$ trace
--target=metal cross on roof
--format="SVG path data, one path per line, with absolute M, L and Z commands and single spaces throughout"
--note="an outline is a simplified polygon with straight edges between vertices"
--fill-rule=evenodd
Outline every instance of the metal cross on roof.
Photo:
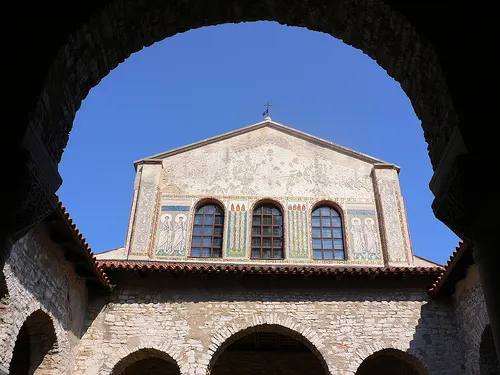
M 264 111 L 262 115 L 264 116 L 268 115 L 266 116 L 270 116 L 270 112 L 269 109 L 272 105 L 267 102 L 267 103 L 263 105 L 266 107 L 267 107 L 265 111 Z

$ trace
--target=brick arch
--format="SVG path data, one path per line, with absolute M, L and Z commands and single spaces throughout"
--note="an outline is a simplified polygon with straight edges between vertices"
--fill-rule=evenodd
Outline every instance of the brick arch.
M 253 316 L 252 319 L 239 324 L 233 322 L 224 327 L 217 329 L 213 334 L 211 343 L 206 354 L 202 355 L 202 363 L 208 363 L 206 366 L 206 374 L 209 375 L 212 367 L 216 362 L 219 356 L 224 352 L 227 347 L 240 338 L 248 334 L 255 332 L 274 332 L 283 334 L 294 338 L 300 341 L 308 347 L 314 353 L 325 369 L 328 374 L 333 373 L 333 363 L 326 362 L 327 357 L 322 353 L 326 353 L 326 348 L 320 336 L 313 330 L 289 318 L 281 318 L 275 314 L 271 315 Z
M 157 349 L 147 348 L 142 348 L 132 352 L 118 361 L 113 367 L 111 371 L 110 375 L 121 375 L 129 366 L 142 360 L 149 359 L 159 359 L 172 364 L 174 369 L 172 370 L 180 374 L 180 368 L 176 360 L 171 357 L 170 355 L 163 351 Z
M 67 361 L 62 355 L 61 341 L 56 332 L 53 318 L 48 313 L 41 309 L 36 309 L 27 316 L 19 325 L 15 336 L 15 341 L 11 348 L 11 356 L 9 362 L 9 372 L 13 374 L 22 373 L 26 370 L 31 374 L 57 375 L 63 372 Z
M 105 362 L 102 365 L 100 374 L 105 375 L 118 375 L 121 373 L 117 370 L 122 370 L 127 366 L 133 362 L 151 356 L 153 356 L 173 362 L 178 368 L 180 368 L 179 364 L 182 354 L 179 347 L 166 340 L 163 338 L 145 337 L 141 336 L 136 339 L 132 338 L 130 339 L 136 343 L 123 345 L 113 351 L 112 355 L 106 358 Z
M 362 51 L 377 62 L 388 74 L 401 84 L 422 123 L 432 165 L 436 167 L 439 157 L 457 122 L 457 117 L 443 72 L 433 47 L 426 38 L 420 36 L 413 25 L 383 0 L 373 0 L 368 4 L 362 0 L 340 1 L 320 0 L 310 4 L 299 0 L 250 1 L 246 0 L 219 0 L 216 7 L 210 2 L 197 0 L 173 1 L 114 0 L 92 15 L 88 21 L 70 36 L 59 52 L 47 74 L 44 86 L 30 115 L 30 125 L 36 133 L 40 134 L 50 156 L 58 163 L 65 148 L 76 112 L 92 87 L 96 86 L 102 78 L 133 53 L 175 34 L 206 26 L 230 23 L 257 21 L 275 21 L 284 25 L 298 26 L 329 34 Z
M 381 342 L 375 340 L 368 346 L 357 349 L 352 361 L 349 364 L 349 369 L 354 375 L 361 365 L 368 359 L 381 354 L 387 354 L 397 358 L 400 358 L 407 362 L 412 363 L 418 371 L 419 375 L 426 375 L 430 374 L 426 368 L 425 363 L 425 358 L 418 352 L 410 350 L 407 343 L 399 342 L 394 342 L 389 345 L 384 344 Z

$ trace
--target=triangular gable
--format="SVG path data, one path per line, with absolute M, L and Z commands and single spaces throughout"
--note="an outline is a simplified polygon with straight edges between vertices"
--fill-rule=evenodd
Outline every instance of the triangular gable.
M 390 166 L 398 170 L 401 169 L 394 164 L 382 160 L 345 147 L 298 130 L 273 121 L 269 118 L 261 122 L 241 128 L 236 130 L 212 137 L 161 153 L 153 155 L 149 157 L 137 160 L 133 163 L 136 168 L 139 164 L 157 163 L 166 158 L 224 140 L 248 133 L 266 127 L 268 127 L 284 133 L 307 141 L 312 143 L 364 161 L 373 164 Z

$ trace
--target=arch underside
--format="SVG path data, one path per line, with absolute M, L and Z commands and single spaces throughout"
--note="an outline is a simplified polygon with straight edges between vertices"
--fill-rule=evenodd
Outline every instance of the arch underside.
M 62 48 L 47 77 L 45 86 L 31 119 L 31 124 L 40 133 L 50 155 L 58 164 L 68 138 L 76 112 L 91 88 L 131 54 L 177 33 L 210 25 L 256 21 L 275 21 L 284 25 L 305 27 L 311 30 L 327 33 L 362 51 L 375 60 L 392 77 L 397 80 L 410 99 L 417 115 L 421 119 L 432 163 L 436 167 L 440 154 L 456 123 L 456 116 L 437 57 L 431 45 L 419 36 L 414 27 L 397 12 L 381 0 L 376 0 L 367 4 L 361 0 L 307 3 L 297 0 L 284 0 L 271 2 L 242 0 L 235 1 L 221 0 L 215 7 L 211 2 L 192 0 L 187 2 L 161 1 L 117 0 L 108 4 L 83 27 L 69 38 Z

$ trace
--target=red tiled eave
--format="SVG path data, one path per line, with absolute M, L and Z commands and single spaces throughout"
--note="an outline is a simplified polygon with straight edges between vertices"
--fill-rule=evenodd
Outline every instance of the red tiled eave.
M 70 216 L 62 202 L 58 199 L 58 208 L 59 212 L 64 218 L 69 228 L 72 232 L 84 252 L 87 256 L 89 262 L 97 275 L 99 279 L 102 284 L 108 287 L 110 286 L 110 282 L 108 276 L 103 270 L 103 266 L 99 264 L 96 257 L 88 243 L 81 232 L 76 225 L 73 220 Z
M 472 254 L 472 244 L 469 242 L 460 240 L 458 244 L 444 267 L 438 276 L 432 287 L 428 290 L 431 295 L 438 295 L 447 281 L 450 279 L 456 269 L 463 259 L 467 257 L 465 266 L 471 264 Z
M 140 261 L 104 260 L 98 262 L 102 267 L 108 271 L 149 271 L 209 273 L 273 274 L 320 274 L 343 275 L 387 275 L 391 274 L 426 275 L 439 275 L 442 271 L 442 267 L 348 267 L 340 265 L 325 266 L 323 265 L 262 265 L 195 263 Z

